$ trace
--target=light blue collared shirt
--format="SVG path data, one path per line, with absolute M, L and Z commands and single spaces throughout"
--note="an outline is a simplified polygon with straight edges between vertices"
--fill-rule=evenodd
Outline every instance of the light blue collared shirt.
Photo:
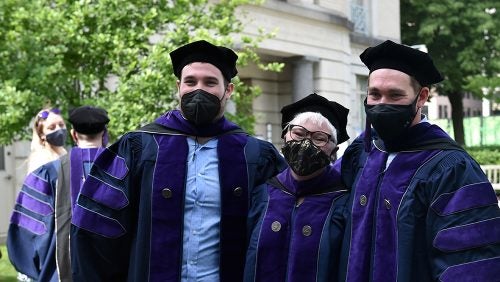
M 195 281 L 219 281 L 219 264 L 220 250 L 219 246 L 220 230 L 221 208 L 221 198 L 219 178 L 217 150 L 218 139 L 212 139 L 202 145 L 192 138 L 187 138 L 189 149 L 187 164 L 188 169 L 187 174 L 184 213 L 183 251 L 182 258 L 182 281 L 188 282 Z

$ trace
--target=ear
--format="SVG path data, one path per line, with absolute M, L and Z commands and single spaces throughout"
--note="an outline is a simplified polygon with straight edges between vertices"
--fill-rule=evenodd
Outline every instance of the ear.
M 233 83 L 229 83 L 226 89 L 226 96 L 224 97 L 227 97 L 228 100 L 232 94 L 234 90 L 234 85 Z
M 70 134 L 73 140 L 76 144 L 78 144 L 78 140 L 76 132 L 74 129 L 71 129 L 70 132 Z
M 427 87 L 423 87 L 420 91 L 417 103 L 417 108 L 421 108 L 424 106 L 428 99 L 430 94 L 430 89 Z
M 332 162 L 336 161 L 337 157 L 336 153 L 339 149 L 339 146 L 336 146 L 336 147 L 332 149 L 332 151 L 330 155 L 330 158 Z

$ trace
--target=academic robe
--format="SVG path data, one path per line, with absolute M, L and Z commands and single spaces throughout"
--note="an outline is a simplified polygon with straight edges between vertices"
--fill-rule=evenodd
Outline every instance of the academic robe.
M 404 140 L 383 144 L 372 130 L 375 142 L 363 143 L 364 135 L 357 139 L 346 151 L 342 159 L 342 176 L 348 187 L 352 187 L 349 203 L 351 212 L 347 224 L 341 266 L 341 281 L 500 281 L 500 213 L 494 190 L 478 164 L 445 133 L 437 126 L 424 122 L 410 128 Z M 386 164 L 390 152 L 397 154 L 386 168 Z
M 75 147 L 67 154 L 54 161 L 48 163 L 35 170 L 26 177 L 18 197 L 12 214 L 8 232 L 7 245 L 9 257 L 16 270 L 32 278 L 36 281 L 72 281 L 69 250 L 69 236 L 72 204 L 76 202 L 76 197 L 89 169 L 99 149 L 95 148 L 84 149 Z
M 245 271 L 245 281 L 286 281 L 290 282 L 337 281 L 340 249 L 345 226 L 347 192 L 342 184 L 339 172 L 329 165 L 324 172 L 315 178 L 304 181 L 296 181 L 292 176 L 289 168 L 264 185 L 260 202 L 254 208 L 252 213 L 259 214 L 259 221 L 255 224 L 249 246 Z
M 72 247 L 74 280 L 79 281 L 179 281 L 181 276 L 183 236 L 183 216 L 188 147 L 186 137 L 197 136 L 218 138 L 217 154 L 221 194 L 220 244 L 220 281 L 242 281 L 247 241 L 247 216 L 254 188 L 284 168 L 284 162 L 272 144 L 254 138 L 241 131 L 239 127 L 223 118 L 208 126 L 197 128 L 183 118 L 178 110 L 173 110 L 158 118 L 153 125 L 125 135 L 98 157 L 80 194 L 73 218 Z

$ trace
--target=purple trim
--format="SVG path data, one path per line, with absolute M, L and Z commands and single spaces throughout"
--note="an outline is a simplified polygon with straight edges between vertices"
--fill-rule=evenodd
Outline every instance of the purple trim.
M 235 134 L 231 135 L 223 135 L 219 137 L 217 149 L 219 162 L 219 174 L 221 189 L 221 200 L 222 204 L 221 209 L 220 242 L 220 281 L 241 281 L 243 276 L 243 271 L 245 263 L 247 240 L 247 222 L 249 194 L 249 181 L 247 171 L 247 165 L 245 155 L 245 147 L 247 143 L 248 136 L 243 134 Z M 235 188 L 241 188 L 241 193 L 235 193 Z
M 387 154 L 377 150 L 372 150 L 369 154 L 366 164 L 369 163 L 362 172 L 357 183 L 352 208 L 352 214 L 351 237 L 347 277 L 347 281 L 369 281 L 370 273 L 370 264 L 372 240 L 375 199 L 379 177 L 384 169 L 387 158 Z M 364 206 L 360 205 L 360 199 L 363 194 L 366 198 L 366 203 Z
M 11 217 L 11 224 L 13 224 L 21 227 L 26 229 L 31 232 L 37 235 L 41 235 L 47 233 L 47 229 L 46 224 L 18 211 L 14 211 Z
M 492 244 L 500 243 L 500 217 L 498 217 L 468 224 L 441 230 L 437 234 L 433 242 L 434 247 L 444 252 L 449 252 L 460 251 Z
M 89 210 L 79 205 L 76 205 L 73 211 L 72 220 L 72 224 L 73 224 L 80 228 L 107 238 L 116 238 L 124 234 L 125 234 L 125 229 L 118 221 L 113 219 Z
M 182 136 L 160 135 L 155 135 L 155 139 L 157 143 L 158 149 L 153 176 L 152 190 L 151 221 L 150 262 L 149 268 L 150 274 L 150 281 L 178 281 L 180 277 L 183 239 L 182 235 L 183 229 L 183 218 L 185 191 L 186 166 L 187 162 L 188 149 L 186 137 Z M 171 198 L 163 198 L 162 193 L 163 189 L 170 189 L 171 193 Z
M 288 258 L 290 237 L 290 216 L 294 208 L 296 198 L 291 195 L 284 193 L 280 190 L 268 185 L 264 188 L 269 191 L 269 201 L 266 212 L 261 223 L 256 258 L 255 277 L 255 281 L 286 281 L 286 274 Z M 272 231 L 272 227 L 274 222 L 280 223 L 279 230 Z
M 52 190 L 49 182 L 39 177 L 32 173 L 31 173 L 25 178 L 24 183 L 24 185 L 36 191 L 48 196 L 52 195 Z
M 127 174 L 129 170 L 126 164 L 125 159 L 117 155 L 108 149 L 106 149 L 100 153 L 97 159 L 95 159 L 94 165 L 99 167 L 109 175 L 115 178 L 120 179 L 124 179 Z
M 83 148 L 73 147 L 70 153 L 70 180 L 71 202 L 71 207 L 73 210 L 77 199 L 78 194 L 82 187 L 84 180 L 87 176 L 85 175 L 85 171 L 84 167 L 86 163 L 93 163 L 96 156 L 103 148 Z
M 500 257 L 496 257 L 487 259 L 475 261 L 463 264 L 453 266 L 449 267 L 443 272 L 439 278 L 439 281 L 445 282 L 466 281 L 498 281 L 500 274 Z
M 386 171 L 380 184 L 377 207 L 376 220 L 375 246 L 372 264 L 373 278 L 374 281 L 397 281 L 398 241 L 398 209 L 411 181 L 417 170 L 440 151 L 424 151 L 408 153 L 400 152 L 392 161 Z
M 440 216 L 444 216 L 480 207 L 492 205 L 497 205 L 498 201 L 490 183 L 488 182 L 482 182 L 465 186 L 458 189 L 452 193 L 446 193 L 441 195 L 431 204 L 431 208 Z
M 28 194 L 23 191 L 21 191 L 16 201 L 16 203 L 25 208 L 35 213 L 45 216 L 52 214 L 54 211 L 52 207 L 49 203 L 47 203 L 35 198 Z
M 81 194 L 86 196 L 113 209 L 118 210 L 126 207 L 129 203 L 128 199 L 123 191 L 108 184 L 99 179 L 98 179 L 91 175 L 89 175 L 89 178 L 85 181 L 89 183 L 86 189 L 81 190 Z

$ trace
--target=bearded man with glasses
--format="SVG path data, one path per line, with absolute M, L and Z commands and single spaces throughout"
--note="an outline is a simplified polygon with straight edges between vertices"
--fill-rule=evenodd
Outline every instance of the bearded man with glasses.
M 339 172 L 335 170 L 332 161 L 336 159 L 335 154 L 339 144 L 349 139 L 346 129 L 348 109 L 317 94 L 311 94 L 303 99 L 284 107 L 282 111 L 282 137 L 285 142 L 282 151 L 289 167 L 258 189 L 260 201 L 255 201 L 251 214 L 258 214 L 259 221 L 255 222 L 248 250 L 244 281 L 331 281 L 337 277 L 339 253 L 344 227 L 345 205 L 347 197 L 346 189 L 342 185 Z

